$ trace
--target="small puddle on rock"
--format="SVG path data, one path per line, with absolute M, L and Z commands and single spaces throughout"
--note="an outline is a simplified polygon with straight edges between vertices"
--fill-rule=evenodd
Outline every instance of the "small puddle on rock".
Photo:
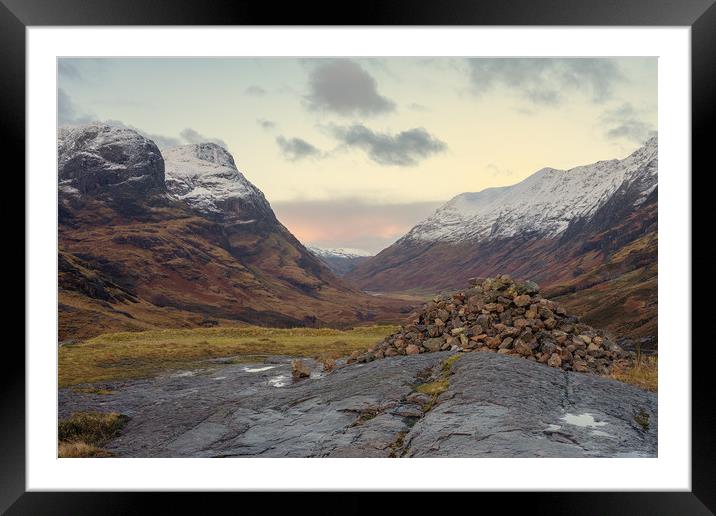
M 268 382 L 271 386 L 276 387 L 282 387 L 288 384 L 288 377 L 285 375 L 279 375 L 277 376 L 269 379 Z
M 277 366 L 267 366 L 263 367 L 245 367 L 243 368 L 244 372 L 254 373 L 255 372 L 261 372 L 269 370 L 274 368 Z
M 591 428 L 604 426 L 609 423 L 603 422 L 597 422 L 594 418 L 591 413 L 586 413 L 578 415 L 570 414 L 569 413 L 564 416 L 561 419 L 567 423 L 573 425 L 585 428 Z

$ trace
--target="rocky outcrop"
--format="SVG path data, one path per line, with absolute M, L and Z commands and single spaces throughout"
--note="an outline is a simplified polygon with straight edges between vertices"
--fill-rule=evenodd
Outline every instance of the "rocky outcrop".
M 339 368 L 327 375 L 318 374 L 292 383 L 290 359 L 277 357 L 257 365 L 235 364 L 207 370 L 183 371 L 155 379 L 129 381 L 102 386 L 115 392 L 110 395 L 81 393 L 68 389 L 60 390 L 60 419 L 76 411 L 93 410 L 118 412 L 132 417 L 121 435 L 106 448 L 121 457 L 655 457 L 657 452 L 657 395 L 609 379 L 563 371 L 513 357 L 489 353 L 452 354 L 441 352 L 397 357 Z
M 515 356 L 570 371 L 608 374 L 614 361 L 627 359 L 628 355 L 600 331 L 580 322 L 578 317 L 569 315 L 563 307 L 541 296 L 537 283 L 516 281 L 507 274 L 494 278 L 474 278 L 469 288 L 449 295 L 437 296 L 396 333 L 387 337 L 364 353 L 355 352 L 349 360 L 362 363 L 393 356 L 443 351 L 488 351 Z
M 119 193 L 127 191 L 137 195 L 165 191 L 164 175 L 165 171 L 162 155 L 155 143 L 131 129 L 100 124 L 63 127 L 58 130 L 58 172 L 60 192 L 96 195 L 107 192 Z

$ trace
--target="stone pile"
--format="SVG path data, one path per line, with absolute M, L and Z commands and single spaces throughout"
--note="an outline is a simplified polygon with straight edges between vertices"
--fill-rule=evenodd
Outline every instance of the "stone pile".
M 614 362 L 628 359 L 630 355 L 600 331 L 580 322 L 579 318 L 568 314 L 564 308 L 540 295 L 538 285 L 530 281 L 516 281 L 506 274 L 493 278 L 474 278 L 470 280 L 470 287 L 452 294 L 437 296 L 395 333 L 362 353 L 356 351 L 347 361 L 363 363 L 386 357 L 442 351 L 489 351 L 516 356 L 566 370 L 608 374 Z

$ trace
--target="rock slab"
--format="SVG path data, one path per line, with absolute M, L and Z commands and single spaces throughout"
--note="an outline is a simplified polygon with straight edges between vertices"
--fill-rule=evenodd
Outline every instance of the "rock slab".
M 566 371 L 514 357 L 485 352 L 461 354 L 444 378 L 444 360 L 455 353 L 438 352 L 390 358 L 338 368 L 330 374 L 321 373 L 317 363 L 311 377 L 292 384 L 290 358 L 280 357 L 267 364 L 231 364 L 204 370 L 180 372 L 159 378 L 114 384 L 117 393 L 109 395 L 78 393 L 66 388 L 60 391 L 60 418 L 79 410 L 118 411 L 132 418 L 121 435 L 106 447 L 118 456 L 141 457 L 655 457 L 657 452 L 657 396 L 614 380 Z M 434 399 L 416 391 L 417 387 L 438 377 L 448 379 L 448 388 Z

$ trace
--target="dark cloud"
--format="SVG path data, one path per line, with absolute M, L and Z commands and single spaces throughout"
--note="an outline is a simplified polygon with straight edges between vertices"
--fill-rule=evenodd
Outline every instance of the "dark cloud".
M 185 142 L 189 144 L 208 143 L 214 143 L 226 149 L 228 148 L 228 145 L 222 140 L 218 138 L 213 138 L 207 137 L 199 133 L 195 130 L 191 128 L 186 128 L 180 132 L 180 136 Z
M 385 248 L 409 231 L 412 227 L 432 214 L 444 202 L 380 203 L 371 202 L 363 198 L 343 198 L 323 201 L 294 201 L 272 202 L 272 206 L 278 218 L 302 243 L 322 247 L 338 247 L 362 249 L 376 253 Z
M 263 128 L 263 129 L 268 130 L 274 129 L 276 127 L 276 123 L 270 120 L 264 119 L 257 119 L 257 124 Z
M 375 79 L 357 63 L 349 59 L 331 60 L 313 69 L 309 78 L 310 93 L 306 98 L 306 103 L 310 109 L 331 111 L 341 115 L 355 115 L 372 116 L 392 111 L 396 108 L 394 102 L 379 94 Z
M 282 136 L 277 136 L 276 142 L 285 158 L 291 161 L 295 161 L 306 158 L 317 158 L 323 155 L 321 151 L 311 144 L 300 138 L 291 138 L 287 139 Z
M 267 93 L 265 89 L 259 86 L 255 85 L 251 85 L 245 89 L 245 93 L 248 95 L 255 96 L 263 96 Z
M 623 139 L 640 144 L 644 142 L 652 136 L 656 135 L 656 131 L 653 125 L 645 121 L 645 112 L 636 109 L 629 103 L 625 103 L 617 108 L 605 111 L 601 118 L 602 123 L 608 127 L 605 134 L 607 138 L 614 139 Z
M 534 104 L 555 105 L 563 101 L 565 90 L 586 92 L 594 102 L 600 103 L 610 98 L 615 84 L 624 78 L 615 60 L 599 58 L 469 58 L 468 63 L 471 82 L 475 93 L 479 95 L 496 88 L 512 89 Z
M 419 161 L 437 153 L 444 152 L 448 148 L 445 143 L 431 135 L 423 128 L 415 128 L 395 134 L 375 132 L 359 123 L 348 127 L 332 127 L 332 134 L 346 146 L 359 148 L 365 151 L 371 160 L 382 165 L 412 166 L 417 165 Z
M 64 90 L 60 88 L 57 93 L 58 124 L 59 126 L 68 125 L 76 125 L 88 123 L 96 120 L 96 116 L 90 113 L 84 112 L 76 105 L 68 94 Z

